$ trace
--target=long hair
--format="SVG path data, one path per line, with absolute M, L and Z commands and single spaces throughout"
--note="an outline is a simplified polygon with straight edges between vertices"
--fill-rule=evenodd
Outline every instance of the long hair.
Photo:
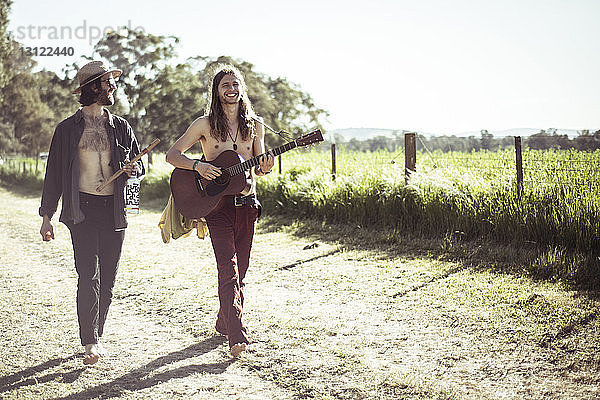
M 242 140 L 247 140 L 249 137 L 254 135 L 255 128 L 252 117 L 255 115 L 250 101 L 247 95 L 247 87 L 240 71 L 232 65 L 221 65 L 213 79 L 211 93 L 211 100 L 208 104 L 210 105 L 207 111 L 210 125 L 210 133 L 213 138 L 226 142 L 229 134 L 233 134 L 229 128 L 228 122 L 219 97 L 218 86 L 222 79 L 226 75 L 232 75 L 240 81 L 241 90 L 241 94 L 239 102 L 238 125 Z
M 95 80 L 87 84 L 81 88 L 81 93 L 78 102 L 84 106 L 90 105 L 96 102 L 100 94 L 101 86 L 101 79 L 95 79 Z M 93 91 L 92 87 L 100 90 L 97 91 Z

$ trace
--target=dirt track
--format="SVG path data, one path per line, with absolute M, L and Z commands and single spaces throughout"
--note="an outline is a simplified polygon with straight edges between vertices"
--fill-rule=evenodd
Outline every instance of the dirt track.
M 230 359 L 224 338 L 214 334 L 213 327 L 217 306 L 215 269 L 209 241 L 187 238 L 163 244 L 156 226 L 159 214 L 147 211 L 131 220 L 104 340 L 111 355 L 92 367 L 82 366 L 75 311 L 76 276 L 66 227 L 55 222 L 57 240 L 44 244 L 39 237 L 38 199 L 21 197 L 0 189 L 0 378 L 0 398 L 13 399 L 174 399 L 410 398 L 505 399 L 600 399 L 600 354 L 600 322 L 597 316 L 598 303 L 586 296 L 562 290 L 558 285 L 532 282 L 528 279 L 476 270 L 431 256 L 410 256 L 411 243 L 404 243 L 396 249 L 354 250 L 320 236 L 302 236 L 302 225 L 276 226 L 260 223 L 247 284 L 246 323 L 255 342 L 241 359 Z

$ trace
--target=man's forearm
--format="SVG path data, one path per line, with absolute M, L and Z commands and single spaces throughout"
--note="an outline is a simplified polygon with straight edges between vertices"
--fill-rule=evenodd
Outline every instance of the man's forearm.
M 184 154 L 180 152 L 172 151 L 168 151 L 166 157 L 166 161 L 178 168 L 193 170 L 195 164 L 197 160 L 189 158 Z

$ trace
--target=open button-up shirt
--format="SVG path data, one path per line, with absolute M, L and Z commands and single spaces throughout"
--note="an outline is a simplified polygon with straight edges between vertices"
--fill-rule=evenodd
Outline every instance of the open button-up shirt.
M 83 221 L 85 217 L 80 209 L 79 200 L 79 164 L 78 147 L 85 125 L 81 107 L 76 113 L 59 123 L 54 132 L 48 156 L 39 216 L 47 215 L 51 218 L 57 210 L 59 200 L 62 195 L 62 205 L 59 222 L 76 224 Z M 133 159 L 141 151 L 130 124 L 123 118 L 112 114 L 105 109 L 107 113 L 106 129 L 111 147 L 111 160 L 109 164 L 115 173 L 129 160 Z M 115 230 L 121 230 L 127 227 L 127 222 L 125 210 L 124 188 L 128 178 L 126 174 L 122 174 L 115 180 L 114 201 L 114 222 Z M 142 178 L 145 173 L 143 164 L 140 159 L 137 163 L 139 168 L 138 176 Z

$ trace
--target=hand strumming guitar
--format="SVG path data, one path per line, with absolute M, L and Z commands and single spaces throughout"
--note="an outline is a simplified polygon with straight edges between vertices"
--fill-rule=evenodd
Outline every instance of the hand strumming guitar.
M 199 173 L 204 179 L 212 180 L 221 175 L 221 171 L 219 167 L 214 166 L 211 164 L 204 162 L 198 161 L 194 163 L 193 169 Z

